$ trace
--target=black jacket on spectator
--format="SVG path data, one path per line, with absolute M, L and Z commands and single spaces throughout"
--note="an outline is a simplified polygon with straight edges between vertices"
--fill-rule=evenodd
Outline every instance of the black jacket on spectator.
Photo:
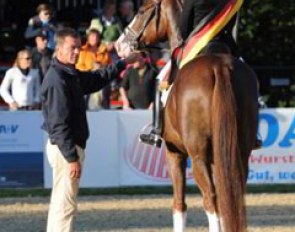
M 143 72 L 140 76 L 139 69 L 133 68 L 126 70 L 124 77 L 120 85 L 127 91 L 127 95 L 129 102 L 130 106 L 134 109 L 147 109 L 154 100 L 155 94 L 156 81 L 156 77 L 158 73 L 155 67 L 151 67 L 151 64 L 146 66 L 144 69 L 144 74 Z
M 24 37 L 26 38 L 32 47 L 34 43 L 34 38 L 42 33 L 46 33 L 47 35 L 48 42 L 48 46 L 50 49 L 54 49 L 54 35 L 56 28 L 55 24 L 53 20 L 51 20 L 47 23 L 44 25 L 40 19 L 39 16 L 34 16 L 29 20 L 28 25 L 25 31 Z
M 46 48 L 43 52 L 39 52 L 37 48 L 35 46 L 32 50 L 32 68 L 36 69 L 40 70 L 39 71 L 41 82 L 41 84 L 47 71 L 50 65 L 52 57 L 53 51 L 50 49 Z
M 93 72 L 81 72 L 70 66 L 64 65 L 54 58 L 50 67 L 43 81 L 41 89 L 41 96 L 42 108 L 44 119 L 43 129 L 48 132 L 51 143 L 57 145 L 67 161 L 72 162 L 78 160 L 78 156 L 75 145 L 78 145 L 83 148 L 85 148 L 89 133 L 86 116 L 86 109 L 84 95 L 97 91 L 101 89 L 115 78 L 119 76 L 119 73 L 126 67 L 125 62 L 119 61 L 115 64 Z

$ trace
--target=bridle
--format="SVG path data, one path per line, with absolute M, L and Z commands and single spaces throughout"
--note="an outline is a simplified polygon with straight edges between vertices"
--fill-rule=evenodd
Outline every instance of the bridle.
M 156 27 L 158 30 L 160 14 L 161 1 L 158 1 L 152 5 L 153 8 L 148 16 L 144 21 L 144 23 L 142 29 L 138 32 L 134 30 L 128 26 L 125 29 L 123 33 L 125 35 L 124 42 L 127 43 L 131 50 L 132 51 L 142 49 L 154 48 L 158 48 L 158 47 L 146 45 L 145 43 L 140 41 L 141 38 L 144 32 L 155 15 L 156 17 Z

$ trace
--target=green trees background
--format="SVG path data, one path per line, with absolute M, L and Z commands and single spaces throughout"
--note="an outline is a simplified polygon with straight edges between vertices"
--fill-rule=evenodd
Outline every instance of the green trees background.
M 252 0 L 247 2 L 246 2 L 240 13 L 239 38 L 239 43 L 243 57 L 252 65 L 259 66 L 257 65 L 277 66 L 295 65 L 295 59 L 295 0 Z
M 249 64 L 254 68 L 259 80 L 260 86 L 260 91 L 268 107 L 295 107 L 295 18 L 295 0 L 254 0 L 246 1 L 240 12 L 240 19 L 238 35 L 238 41 L 242 56 L 246 61 Z

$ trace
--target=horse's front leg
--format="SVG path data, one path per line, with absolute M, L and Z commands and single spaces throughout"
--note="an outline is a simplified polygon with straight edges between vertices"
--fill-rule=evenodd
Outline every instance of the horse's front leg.
M 185 175 L 187 156 L 176 152 L 173 152 L 167 148 L 166 153 L 166 158 L 168 170 L 172 181 L 173 187 L 173 224 L 174 232 L 184 232 L 186 224 L 186 216 L 187 206 L 185 202 L 186 175 Z

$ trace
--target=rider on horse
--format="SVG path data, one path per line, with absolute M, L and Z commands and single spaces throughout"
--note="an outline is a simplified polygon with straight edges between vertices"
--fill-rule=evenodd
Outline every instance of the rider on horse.
M 237 14 L 244 0 L 202 0 L 198 1 L 194 0 L 185 0 L 183 3 L 183 10 L 180 19 L 180 27 L 179 36 L 177 36 L 182 38 L 177 46 L 182 48 L 177 50 L 181 50 L 176 57 L 171 56 L 177 59 L 178 68 L 182 68 L 187 63 L 204 51 L 201 50 L 207 46 L 209 42 L 219 42 L 226 45 L 229 49 L 232 55 L 238 58 L 239 54 L 234 32 L 235 25 L 237 24 Z M 141 134 L 140 139 L 142 142 L 160 147 L 161 145 L 161 134 L 162 130 L 161 119 L 161 103 L 159 95 L 155 100 L 153 127 L 154 127 L 149 134 Z M 163 72 L 167 72 L 158 76 L 166 76 L 170 69 L 170 68 L 163 68 Z

